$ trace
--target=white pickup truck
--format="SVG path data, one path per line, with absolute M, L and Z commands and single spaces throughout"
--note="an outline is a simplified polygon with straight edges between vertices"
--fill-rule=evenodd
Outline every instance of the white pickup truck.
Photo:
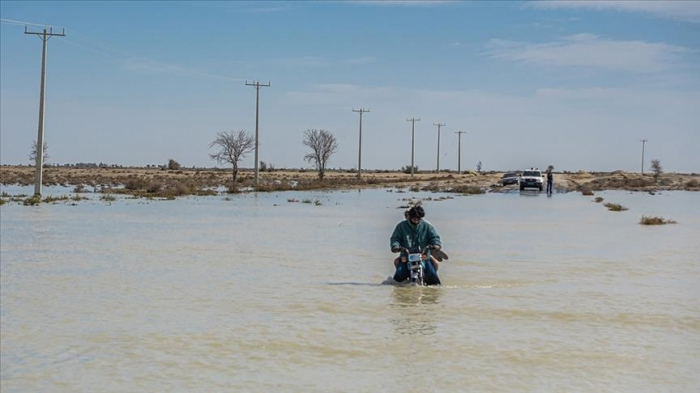
M 522 191 L 526 188 L 538 188 L 540 192 L 543 190 L 543 186 L 544 178 L 541 171 L 537 169 L 532 168 L 528 170 L 524 170 L 520 179 L 520 190 Z

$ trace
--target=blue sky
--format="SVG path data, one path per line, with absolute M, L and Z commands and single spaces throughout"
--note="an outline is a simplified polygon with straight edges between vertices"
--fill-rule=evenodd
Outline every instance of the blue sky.
M 362 169 L 397 169 L 411 162 L 411 117 L 417 117 L 415 164 L 421 169 L 435 169 L 437 161 L 437 123 L 441 123 L 440 169 L 457 169 L 458 131 L 463 131 L 461 169 L 474 169 L 480 160 L 484 170 L 505 170 L 553 165 L 557 170 L 638 171 L 641 166 L 641 139 L 646 139 L 645 168 L 656 157 L 668 172 L 700 172 L 700 2 L 440 2 L 406 1 L 376 2 L 86 2 L 20 2 L 3 0 L 0 4 L 0 163 L 29 165 L 28 154 L 37 133 L 42 41 L 23 30 L 40 31 L 45 24 L 66 31 L 66 36 L 49 40 L 45 136 L 51 163 L 91 162 L 126 165 L 165 164 L 170 157 L 185 166 L 213 167 L 209 145 L 219 131 L 255 130 L 255 89 L 244 84 L 256 80 L 273 85 L 260 91 L 260 159 L 279 168 L 310 167 L 302 158 L 308 152 L 302 141 L 306 129 L 326 129 L 338 137 L 339 149 L 329 163 L 330 168 L 357 168 L 359 115 L 352 108 L 369 108 L 363 119 Z M 241 164 L 252 168 L 253 152 Z

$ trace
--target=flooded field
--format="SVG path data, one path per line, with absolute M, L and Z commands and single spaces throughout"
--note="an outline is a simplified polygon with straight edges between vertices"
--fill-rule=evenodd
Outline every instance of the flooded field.
M 27 207 L 12 203 L 0 207 L 1 391 L 242 391 L 265 390 L 304 391 L 697 391 L 700 387 L 700 221 L 700 194 L 680 191 L 658 193 L 598 192 L 605 202 L 620 203 L 630 210 L 615 213 L 579 193 L 552 195 L 523 192 L 466 196 L 380 189 L 345 192 L 289 192 L 182 198 L 172 201 L 149 201 L 144 199 L 88 200 Z M 415 288 L 380 285 L 393 271 L 388 239 L 409 198 L 425 199 L 426 218 L 435 225 L 451 258 L 440 267 L 443 288 Z M 679 222 L 671 226 L 639 226 L 641 215 L 663 216 Z M 15 194 L 11 186 L 1 191 Z

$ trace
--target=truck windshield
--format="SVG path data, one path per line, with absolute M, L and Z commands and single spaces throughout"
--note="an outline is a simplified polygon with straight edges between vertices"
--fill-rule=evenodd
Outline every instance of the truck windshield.
M 523 174 L 523 176 L 540 177 L 541 177 L 541 172 L 537 171 L 525 171 Z

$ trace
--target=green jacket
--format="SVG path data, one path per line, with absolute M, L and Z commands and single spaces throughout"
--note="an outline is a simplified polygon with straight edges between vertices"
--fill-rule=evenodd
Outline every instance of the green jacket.
M 441 242 L 440 237 L 435 229 L 430 223 L 425 220 L 421 220 L 418 225 L 413 225 L 409 220 L 405 220 L 397 224 L 391 237 L 391 241 L 390 245 L 391 249 L 398 248 L 406 248 L 414 252 L 419 251 L 414 248 L 419 248 L 421 252 L 427 245 L 436 245 L 441 246 Z

